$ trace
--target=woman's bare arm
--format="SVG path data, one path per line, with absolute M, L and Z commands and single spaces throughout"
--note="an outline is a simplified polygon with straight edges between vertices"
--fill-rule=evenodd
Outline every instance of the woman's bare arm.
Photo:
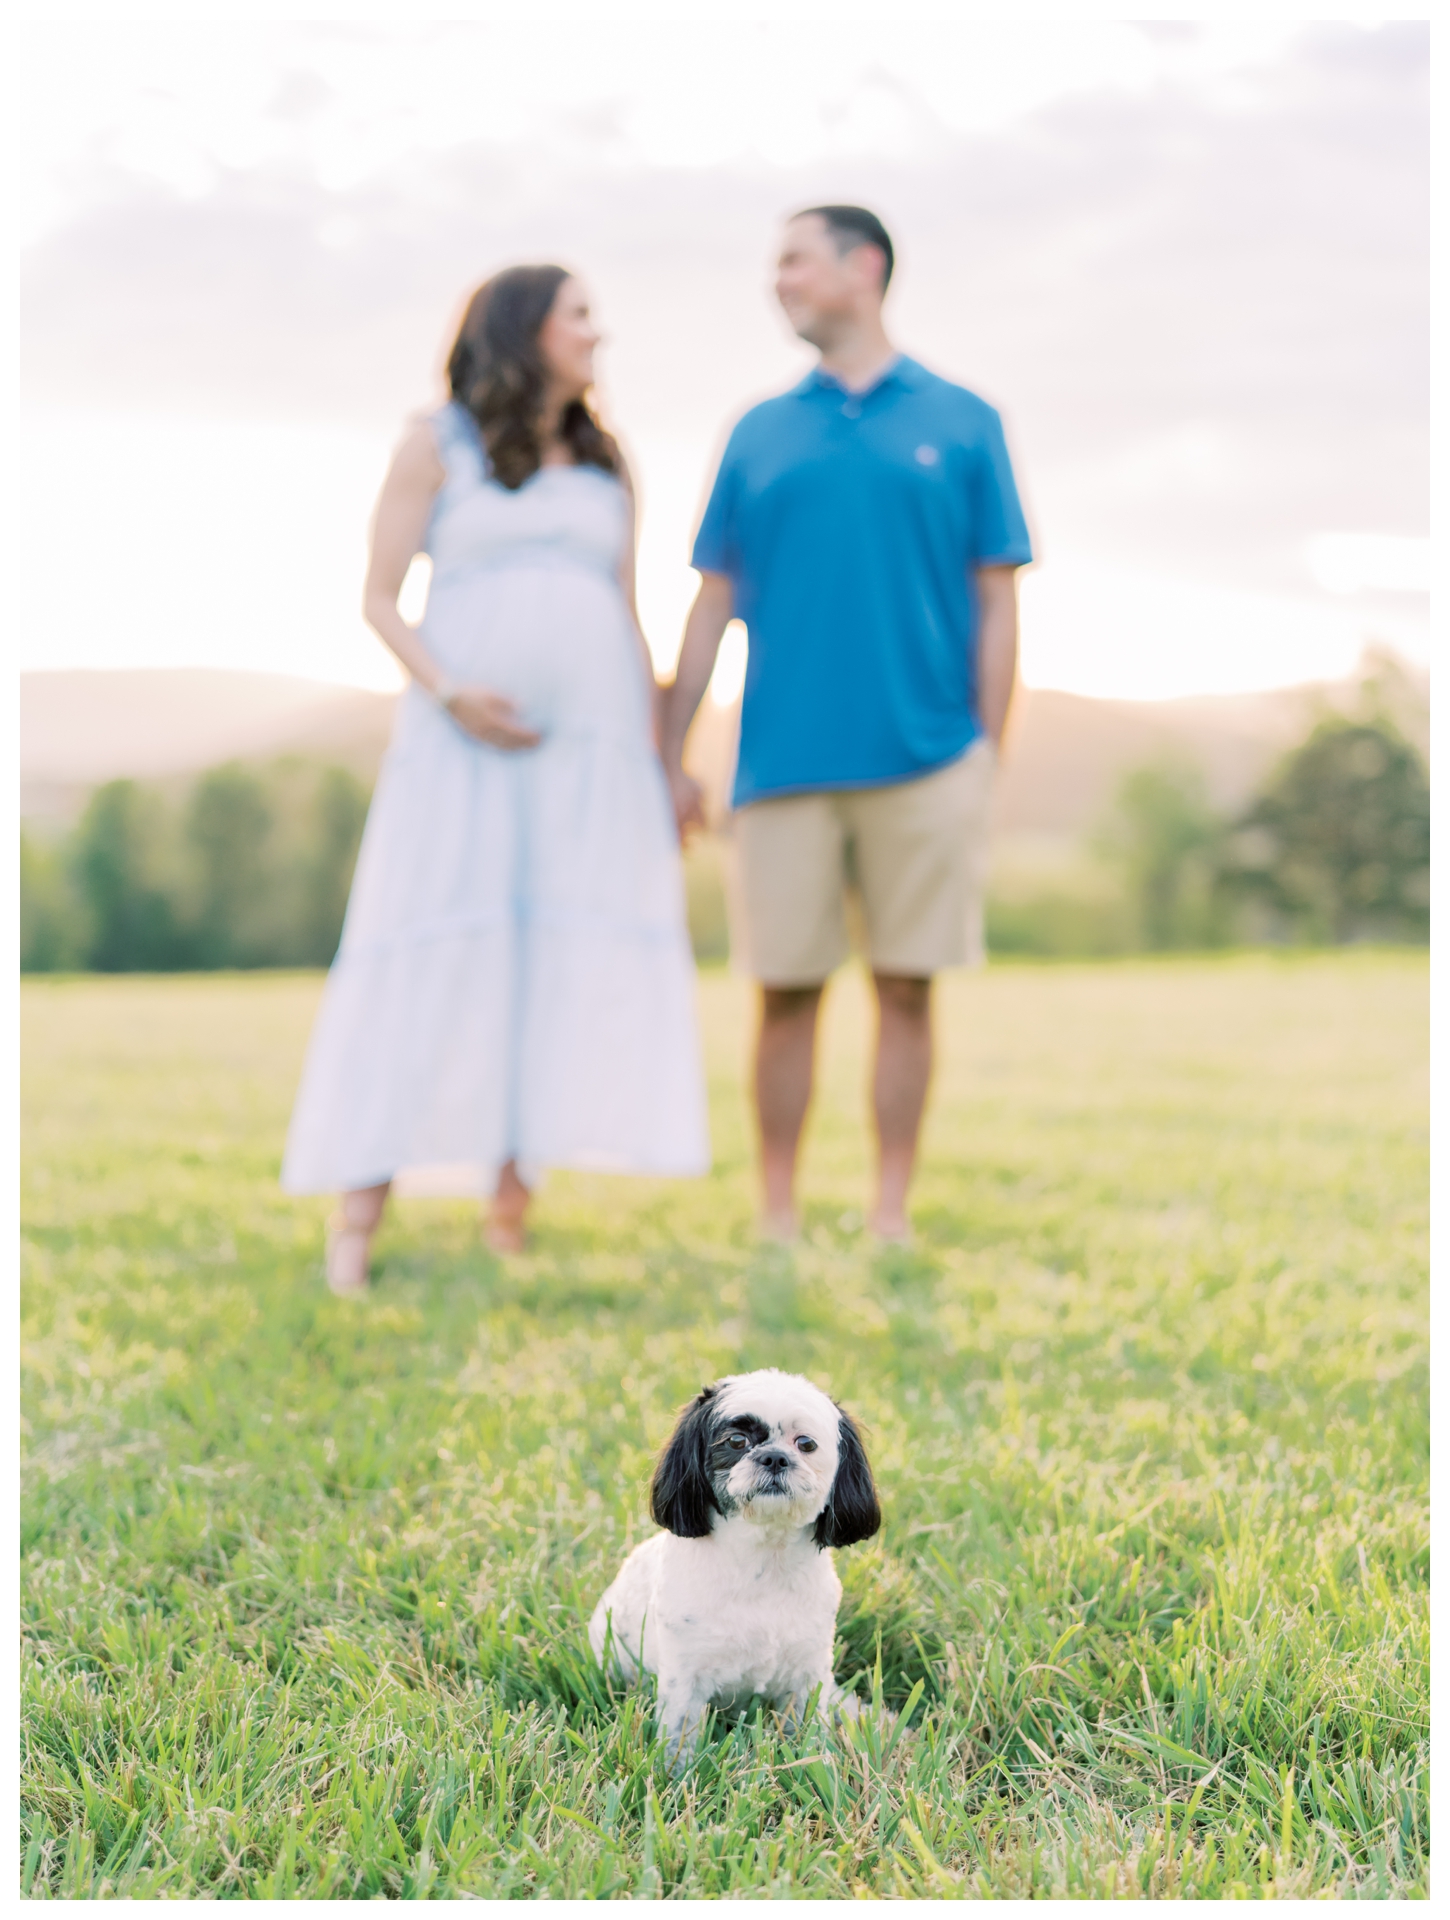
M 415 630 L 403 619 L 397 603 L 408 568 L 421 547 L 435 496 L 446 478 L 430 426 L 423 422 L 405 435 L 385 478 L 375 513 L 363 605 L 364 618 L 425 691 L 436 694 L 445 676 Z M 451 693 L 449 711 L 460 726 L 478 740 L 503 749 L 518 749 L 537 745 L 541 736 L 519 724 L 515 703 L 483 687 L 464 686 Z
M 703 794 L 699 784 L 682 767 L 684 744 L 692 720 L 708 686 L 724 632 L 733 614 L 733 586 L 728 576 L 703 571 L 699 590 L 688 617 L 673 684 L 665 689 L 661 738 L 662 756 L 682 838 L 692 826 L 704 824 Z

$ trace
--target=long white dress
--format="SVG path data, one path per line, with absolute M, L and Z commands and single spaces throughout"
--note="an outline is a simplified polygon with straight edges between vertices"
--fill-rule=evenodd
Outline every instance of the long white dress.
M 342 937 L 314 1028 L 286 1146 L 281 1183 L 293 1193 L 352 1189 L 394 1180 L 399 1191 L 490 1194 L 501 1164 L 515 1157 L 528 1179 L 549 1166 L 686 1176 L 707 1170 L 709 1149 L 680 861 L 666 782 L 650 736 L 647 676 L 618 576 L 628 512 L 621 483 L 595 467 L 544 467 L 514 492 L 492 480 L 471 415 L 451 404 L 432 420 L 445 477 L 424 540 L 434 568 L 421 636 L 449 677 L 507 693 L 544 738 L 537 749 L 509 754 L 474 741 L 415 685 L 404 694 L 363 836 Z

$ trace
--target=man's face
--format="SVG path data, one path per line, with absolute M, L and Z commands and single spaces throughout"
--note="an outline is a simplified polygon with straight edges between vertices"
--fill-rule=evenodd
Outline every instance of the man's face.
M 841 254 L 836 240 L 820 216 L 812 214 L 791 220 L 785 229 L 777 266 L 776 293 L 783 310 L 796 335 L 818 347 L 826 348 L 841 323 L 858 317 L 863 299 L 879 298 L 880 256 L 877 248 L 861 245 Z

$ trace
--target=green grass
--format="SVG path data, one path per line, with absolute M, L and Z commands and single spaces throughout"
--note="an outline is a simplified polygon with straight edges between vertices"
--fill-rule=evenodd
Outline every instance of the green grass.
M 805 1182 L 809 1236 L 794 1255 L 753 1245 L 745 988 L 717 972 L 702 979 L 718 1164 L 708 1181 L 672 1184 L 555 1176 L 540 1197 L 536 1251 L 506 1268 L 484 1256 L 463 1204 L 405 1203 L 384 1230 L 375 1296 L 341 1304 L 319 1285 L 321 1203 L 288 1201 L 274 1183 L 315 977 L 35 982 L 25 989 L 24 1889 L 35 1895 L 1188 1895 L 1423 1894 L 1427 1887 L 1426 969 L 1422 955 L 1368 954 L 994 969 L 944 986 L 942 1062 L 918 1193 L 918 1249 L 882 1255 L 863 1242 L 865 997 L 854 975 L 834 987 Z M 883 1536 L 844 1554 L 839 1673 L 912 1714 L 835 1737 L 785 1735 L 761 1712 L 719 1729 L 684 1782 L 670 1783 L 640 1698 L 615 1697 L 590 1665 L 583 1623 L 626 1549 L 643 1535 L 649 1463 L 678 1403 L 709 1377 L 767 1363 L 808 1372 L 865 1419 L 887 1511 Z

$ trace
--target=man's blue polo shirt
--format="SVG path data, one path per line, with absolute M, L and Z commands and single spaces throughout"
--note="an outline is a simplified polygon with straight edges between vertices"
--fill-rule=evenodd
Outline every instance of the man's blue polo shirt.
M 958 758 L 981 732 L 977 709 L 975 567 L 1029 562 L 1032 554 L 998 415 L 984 401 L 903 356 L 868 391 L 853 393 L 818 369 L 792 390 L 748 411 L 729 439 L 693 550 L 693 567 L 728 576 L 749 641 L 734 803 L 801 791 L 866 787 L 916 777 Z

